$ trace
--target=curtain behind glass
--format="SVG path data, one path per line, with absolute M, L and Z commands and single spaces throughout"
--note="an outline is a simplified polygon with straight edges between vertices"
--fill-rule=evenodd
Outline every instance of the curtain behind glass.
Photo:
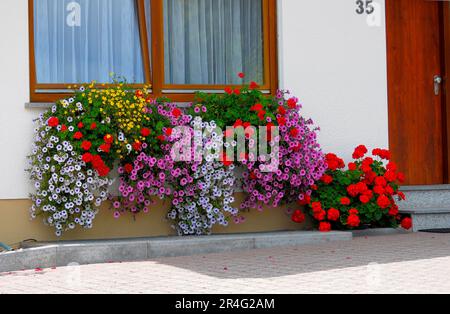
M 263 38 L 262 15 L 262 0 L 164 0 L 165 63 L 165 80 L 167 84 L 241 84 L 242 80 L 238 78 L 237 73 L 242 72 L 246 73 L 246 81 L 252 80 L 263 84 Z
M 138 18 L 135 0 L 34 0 L 35 36 L 35 55 L 37 83 L 85 83 L 94 81 L 106 83 L 111 81 L 110 73 L 113 72 L 126 78 L 128 82 L 144 83 L 144 79 Z M 77 14 L 81 17 L 78 24 L 75 18 L 68 21 L 68 17 Z M 75 7 L 78 3 L 80 10 Z M 68 6 L 73 9 L 68 11 Z

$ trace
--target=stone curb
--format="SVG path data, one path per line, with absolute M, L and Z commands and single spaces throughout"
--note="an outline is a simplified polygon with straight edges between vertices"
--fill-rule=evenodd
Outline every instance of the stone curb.
M 353 235 L 353 237 L 364 237 L 383 236 L 394 235 L 409 234 L 410 232 L 400 228 L 397 229 L 393 228 L 379 228 L 377 229 L 357 230 L 352 231 Z
M 41 268 L 61 267 L 71 265 L 83 265 L 115 262 L 144 261 L 157 258 L 166 257 L 187 256 L 201 254 L 206 254 L 266 248 L 295 246 L 311 244 L 320 244 L 337 241 L 347 241 L 352 240 L 352 232 L 334 232 L 324 233 L 299 231 L 301 232 L 285 232 L 227 235 L 217 235 L 205 237 L 190 237 L 180 238 L 176 237 L 118 240 L 66 242 L 45 244 L 12 252 L 0 253 L 0 273 Z

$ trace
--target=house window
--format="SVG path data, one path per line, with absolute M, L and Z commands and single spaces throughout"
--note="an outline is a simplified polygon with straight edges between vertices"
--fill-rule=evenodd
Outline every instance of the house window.
M 104 84 L 112 83 L 112 72 L 137 88 L 149 84 L 155 97 L 166 95 L 176 101 L 191 101 L 195 90 L 221 91 L 225 86 L 242 84 L 242 80 L 236 74 L 240 72 L 246 73 L 245 82 L 256 81 L 266 92 L 273 92 L 277 89 L 276 22 L 276 0 L 29 0 L 30 12 L 30 51 L 31 101 L 53 101 L 70 93 L 67 86 L 95 81 Z

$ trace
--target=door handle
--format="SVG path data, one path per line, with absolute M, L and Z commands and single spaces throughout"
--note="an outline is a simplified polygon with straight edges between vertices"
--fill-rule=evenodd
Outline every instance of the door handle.
M 434 92 L 437 97 L 440 93 L 441 85 L 443 81 L 442 77 L 438 75 L 435 75 L 434 78 Z

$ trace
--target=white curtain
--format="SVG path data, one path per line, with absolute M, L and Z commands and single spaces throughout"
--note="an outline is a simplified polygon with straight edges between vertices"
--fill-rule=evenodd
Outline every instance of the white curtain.
M 111 82 L 110 73 L 113 72 L 125 78 L 131 83 L 140 83 L 144 82 L 143 66 L 136 4 L 136 0 L 34 0 L 35 36 L 35 58 L 38 83 L 84 83 L 93 81 L 102 82 Z
M 263 83 L 263 38 L 262 15 L 262 0 L 164 0 L 165 62 L 165 81 L 169 84 L 239 84 L 243 81 L 237 77 L 237 73 L 242 72 L 246 73 L 246 80 Z

